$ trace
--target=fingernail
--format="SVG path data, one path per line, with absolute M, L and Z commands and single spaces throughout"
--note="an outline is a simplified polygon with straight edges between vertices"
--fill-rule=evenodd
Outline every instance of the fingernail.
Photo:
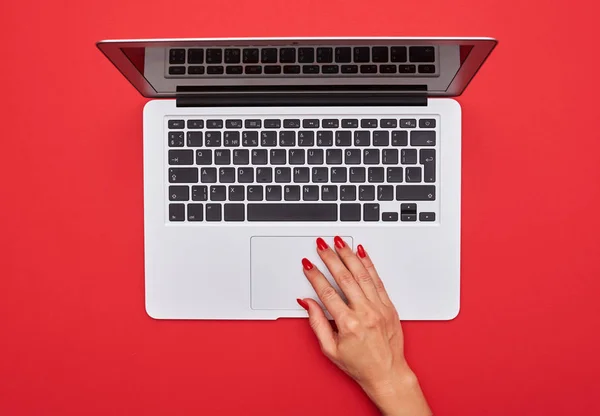
M 324 250 L 328 248 L 328 246 L 326 242 L 321 238 L 319 236 L 316 241 L 318 249 L 320 250 Z
M 313 264 L 307 259 L 305 258 L 302 259 L 302 264 L 305 270 L 311 270 L 313 268 Z
M 366 256 L 365 250 L 364 250 L 363 246 L 359 244 L 357 247 L 357 253 L 360 258 L 365 258 Z
M 303 300 L 298 298 L 297 301 L 298 304 L 303 308 L 308 311 L 309 309 L 308 303 Z
M 338 236 L 335 236 L 334 239 L 335 246 L 340 249 L 345 247 L 345 244 L 342 238 Z

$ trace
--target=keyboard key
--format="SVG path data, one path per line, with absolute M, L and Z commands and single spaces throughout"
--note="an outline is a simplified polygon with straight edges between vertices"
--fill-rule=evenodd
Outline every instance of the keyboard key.
M 204 121 L 202 120 L 193 120 L 193 119 L 187 121 L 187 128 L 190 129 L 200 129 L 204 128 Z
M 397 68 L 396 65 L 380 65 L 379 70 L 380 73 L 385 74 L 394 74 L 397 72 Z
M 435 200 L 436 196 L 436 190 L 434 185 L 396 185 L 396 200 L 401 201 L 431 201 Z
M 402 214 L 416 214 L 417 209 L 417 205 L 414 203 L 402 203 L 400 207 L 400 210 Z
M 363 220 L 368 222 L 375 221 L 379 221 L 380 219 L 380 208 L 379 204 L 373 203 L 368 203 L 363 205 Z
M 184 133 L 182 132 L 169 132 L 168 135 L 168 139 L 169 147 L 183 147 L 184 145 Z
M 259 49 L 255 48 L 247 48 L 243 50 L 243 63 L 258 63 L 259 61 Z
M 261 51 L 261 62 L 264 63 L 276 63 L 278 58 L 278 50 L 275 48 L 263 48 Z
M 227 165 L 231 163 L 231 159 L 230 150 L 226 149 L 227 150 L 215 150 L 214 155 L 215 164 L 218 165 Z
M 260 119 L 248 119 L 246 120 L 245 121 L 245 128 L 250 129 L 260 129 L 262 124 Z
M 233 151 L 233 164 L 236 165 L 248 165 L 250 161 L 249 152 L 248 150 L 244 149 L 237 149 Z
M 375 200 L 375 186 L 371 185 L 362 185 L 360 186 L 359 187 L 359 193 L 358 193 L 360 202 L 361 201 L 371 201 Z
M 411 146 L 436 146 L 436 136 L 435 131 L 421 130 L 415 130 L 411 131 L 410 138 L 410 142 Z
M 416 66 L 414 65 L 399 65 L 398 70 L 399 73 L 416 73 Z
M 375 65 L 361 65 L 360 68 L 360 72 L 364 74 L 373 73 L 377 73 L 377 66 Z
M 311 149 L 309 150 L 308 151 L 308 164 L 311 165 L 323 164 L 323 150 L 321 149 Z
M 383 128 L 396 128 L 397 126 L 397 120 L 395 119 L 382 119 L 380 123 L 380 126 Z
M 240 144 L 240 132 L 236 131 L 226 131 L 223 136 L 223 145 L 226 147 L 238 147 Z
M 326 152 L 326 164 L 331 165 L 341 165 L 342 163 L 342 150 L 340 149 L 327 149 Z
M 310 147 L 314 146 L 314 131 L 301 131 L 299 132 L 298 133 L 298 146 L 310 146 Z
M 403 182 L 403 168 L 401 167 L 388 167 L 387 170 L 387 182 L 390 183 L 399 183 Z
M 366 164 L 379 164 L 380 162 L 380 157 L 379 150 L 377 149 L 365 149 L 363 152 L 363 163 Z
M 392 185 L 379 185 L 377 188 L 377 199 L 380 201 L 393 201 L 393 192 L 394 190 Z
M 299 48 L 298 51 L 298 62 L 301 63 L 313 63 L 314 61 L 314 48 Z
M 282 63 L 295 63 L 296 61 L 296 52 L 295 48 L 281 48 L 279 51 L 279 61 Z
M 321 200 L 324 201 L 337 201 L 337 186 L 335 185 L 323 185 L 321 188 Z
M 272 168 L 268 167 L 258 167 L 260 168 L 256 168 L 256 182 L 261 183 L 268 183 L 272 182 Z
M 289 164 L 294 165 L 303 165 L 305 162 L 305 150 L 303 149 L 290 149 L 289 152 Z
M 362 119 L 361 122 L 361 128 L 376 128 L 378 127 L 378 123 L 377 119 Z
M 221 64 L 222 62 L 223 56 L 222 49 L 218 48 L 211 48 L 206 50 L 206 63 L 209 64 Z
M 169 190 L 168 192 L 170 201 L 185 201 L 189 200 L 189 186 L 171 185 L 173 186 L 169 186 Z
M 169 64 L 184 64 L 185 62 L 186 56 L 185 49 L 181 49 L 177 48 L 178 49 L 170 49 L 169 54 Z
M 224 221 L 244 221 L 245 217 L 245 204 L 224 204 Z
M 224 67 L 222 66 L 208 66 L 206 69 L 206 73 L 209 74 L 214 75 L 223 74 L 224 72 Z
M 435 149 L 420 149 L 420 163 L 424 165 L 424 182 L 436 182 L 435 155 Z
M 276 204 L 274 203 L 262 204 L 251 203 L 247 205 L 248 213 L 247 217 L 249 221 L 283 221 L 287 222 L 302 221 L 337 221 L 337 203 L 328 203 L 310 204 L 302 203 L 294 204 L 288 203 Z
M 319 71 L 320 69 L 318 65 L 304 65 L 302 68 L 303 73 L 306 74 L 319 74 Z
M 169 168 L 169 183 L 198 183 L 198 169 L 194 167 L 187 167 L 185 168 Z
M 256 65 L 246 65 L 244 71 L 245 69 L 245 74 L 250 75 L 257 75 L 262 74 L 262 66 Z
M 325 147 L 329 146 L 333 146 L 333 132 L 331 131 L 318 131 L 317 134 L 317 146 Z
M 241 183 L 253 183 L 254 181 L 254 168 L 250 167 L 246 167 L 248 168 L 238 168 L 238 173 L 237 171 L 238 178 L 238 182 Z
M 203 75 L 205 72 L 205 68 L 202 66 L 188 66 L 187 70 L 189 75 Z
M 283 68 L 284 75 L 285 74 L 300 74 L 301 72 L 301 67 L 298 65 L 285 65 Z
M 319 183 L 328 182 L 328 168 L 324 167 L 314 167 L 316 168 L 312 168 L 312 182 L 315 183 Z
M 339 66 L 335 65 L 323 65 L 321 68 L 321 72 L 324 74 L 338 74 L 339 72 Z
M 416 221 L 416 214 L 401 214 L 401 221 L 407 222 L 412 222 Z
M 354 47 L 354 62 L 361 63 L 370 61 L 370 48 L 368 47 Z
M 347 180 L 347 168 L 345 167 L 335 167 L 331 168 L 331 182 L 336 183 L 345 183 Z
M 358 128 L 358 119 L 343 119 L 342 122 L 342 127 L 345 128 Z
M 272 149 L 270 152 L 270 164 L 275 165 L 282 165 L 286 164 L 286 151 L 283 149 Z
M 435 67 L 435 65 L 419 65 L 418 68 L 418 72 L 424 74 L 434 74 L 436 70 Z
M 396 149 L 383 149 L 382 152 L 382 163 L 385 164 L 397 165 L 398 163 L 398 150 Z
M 252 164 L 255 165 L 266 165 L 268 162 L 268 154 L 267 150 L 263 149 L 252 150 Z
M 290 183 L 291 181 L 291 168 L 287 167 L 281 167 L 275 169 L 275 182 L 278 183 Z
M 421 182 L 422 171 L 421 167 L 407 167 L 406 170 L 406 181 L 407 183 L 416 182 Z
M 354 164 L 360 164 L 361 162 L 361 154 L 360 149 L 348 149 L 346 150 L 345 151 L 345 164 L 349 165 Z
M 258 145 L 258 132 L 256 131 L 244 131 L 242 134 L 242 146 L 247 147 L 257 147 Z
M 302 122 L 302 127 L 305 128 L 309 129 L 312 128 L 319 128 L 319 124 L 320 124 L 318 119 L 304 119 Z
M 390 51 L 391 61 L 392 62 L 406 62 L 407 60 L 407 48 L 403 46 L 399 46 L 397 47 L 391 47 Z
M 206 221 L 216 222 L 221 221 L 222 217 L 222 211 L 221 204 L 217 204 L 211 203 L 210 204 L 206 204 Z
M 200 179 L 202 183 L 216 183 L 217 181 L 217 169 L 215 168 L 201 168 L 200 173 Z
M 324 119 L 322 122 L 323 129 L 324 128 L 338 128 L 339 126 L 339 120 L 335 119 Z
M 172 165 L 194 165 L 194 154 L 193 150 L 169 150 L 168 154 L 169 164 Z
M 306 201 L 318 201 L 319 199 L 319 186 L 313 185 L 307 185 L 303 186 L 303 200 Z
M 355 131 L 354 134 L 354 146 L 359 147 L 361 147 L 370 146 L 370 132 L 368 131 Z
M 309 181 L 309 168 L 305 167 L 300 167 L 302 168 L 294 168 L 294 182 L 297 183 L 308 183 Z
M 231 201 L 243 201 L 245 200 L 244 195 L 245 191 L 245 187 L 244 186 L 236 185 L 231 185 L 228 187 L 229 193 L 229 197 L 227 198 Z
M 241 53 L 240 49 L 231 49 L 227 48 L 229 49 L 225 49 L 225 55 L 224 62 L 230 64 L 237 64 L 241 62 Z
M 225 201 L 226 199 L 226 187 L 222 185 L 216 185 L 210 187 L 210 200 L 213 201 Z
M 262 201 L 263 199 L 263 186 L 259 185 L 251 185 L 253 186 L 248 186 L 247 191 L 247 197 L 248 201 Z
M 225 125 L 227 129 L 238 129 L 242 128 L 242 120 L 240 119 L 227 119 Z
M 292 147 L 296 145 L 296 136 L 294 131 L 280 131 L 279 136 L 279 145 L 282 147 Z
M 366 171 L 364 167 L 352 167 L 354 168 L 350 168 L 350 182 L 354 183 L 365 182 L 366 180 Z
M 343 147 L 347 147 L 351 146 L 352 142 L 352 135 L 351 131 L 336 131 L 336 146 Z
M 400 127 L 403 128 L 416 128 L 417 125 L 416 120 L 417 119 L 401 119 L 400 122 Z
M 282 197 L 282 187 L 279 185 L 271 185 L 265 187 L 265 192 L 266 200 L 269 201 L 281 201 Z
M 342 65 L 341 68 L 341 73 L 346 74 L 357 74 L 358 72 L 358 66 L 356 65 Z
M 203 205 L 201 204 L 188 204 L 187 206 L 188 214 L 187 219 L 191 222 L 198 222 L 203 221 Z
M 401 163 L 404 164 L 417 164 L 417 150 L 415 149 L 402 149 L 401 152 Z
M 382 167 L 369 167 L 368 170 L 368 176 L 369 182 L 373 183 L 377 183 L 384 182 L 384 168 Z
M 411 62 L 435 62 L 435 50 L 433 46 L 411 46 L 409 49 L 409 57 Z
M 287 201 L 300 201 L 300 186 L 296 185 L 286 185 L 284 188 L 284 200 Z
M 398 220 L 398 213 L 396 212 L 386 212 L 382 213 L 382 221 L 391 222 L 397 222 Z
M 235 181 L 235 168 L 232 168 L 228 167 L 226 168 L 220 168 L 219 171 L 219 182 L 222 183 L 234 183 Z
M 208 187 L 205 185 L 202 185 L 198 186 L 192 186 L 192 200 L 195 201 L 207 201 L 208 199 Z
M 393 131 L 392 134 L 392 146 L 407 146 L 408 144 L 408 135 L 407 131 Z
M 349 47 L 336 47 L 335 50 L 335 62 L 338 63 L 350 63 L 352 59 L 352 49 Z
M 387 131 L 374 131 L 373 134 L 373 146 L 389 146 L 389 132 Z
M 185 221 L 185 205 L 183 204 L 169 204 L 169 220 L 173 222 L 176 222 Z
M 435 212 L 422 212 L 420 213 L 419 214 L 419 221 L 424 222 L 430 222 L 435 221 Z
M 357 204 L 353 204 L 342 203 L 340 206 L 340 221 L 361 221 L 361 204 L 355 203 Z
M 264 147 L 273 147 L 277 146 L 277 133 L 274 131 L 265 131 L 261 132 L 261 146 Z
M 208 147 L 220 147 L 221 145 L 221 132 L 219 131 L 207 131 L 205 135 L 205 146 Z
M 188 131 L 187 134 L 187 146 L 190 147 L 202 147 L 203 145 L 203 134 L 202 132 L 198 132 Z
M 329 47 L 321 47 L 317 48 L 317 62 L 320 63 L 329 63 L 333 62 L 333 48 Z
M 435 128 L 436 126 L 436 120 L 434 119 L 420 119 L 419 122 L 419 127 L 422 128 Z
M 184 75 L 186 70 L 187 69 L 183 66 L 173 66 L 169 67 L 169 74 L 172 75 Z
M 373 47 L 372 50 L 372 62 L 383 63 L 388 62 L 389 60 L 389 52 L 388 47 Z
M 268 75 L 279 74 L 281 74 L 282 71 L 282 67 L 278 65 L 266 65 L 264 68 L 264 73 Z
M 300 120 L 298 119 L 284 119 L 283 123 L 283 127 L 286 128 L 295 129 L 300 128 Z
M 169 120 L 168 123 L 168 128 L 171 129 L 183 129 L 184 127 L 184 120 Z
M 356 186 L 354 185 L 342 185 L 344 186 L 340 186 L 340 200 L 343 201 L 355 201 L 356 199 Z

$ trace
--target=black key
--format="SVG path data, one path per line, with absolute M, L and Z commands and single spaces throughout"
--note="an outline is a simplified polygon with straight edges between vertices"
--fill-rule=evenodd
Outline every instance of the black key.
M 342 203 L 344 204 L 340 204 L 340 221 L 361 221 L 361 205 L 356 203 L 357 204 L 346 204 Z
M 299 132 L 298 133 L 298 146 L 310 146 L 310 147 L 314 146 L 314 131 L 301 131 Z
M 320 124 L 318 119 L 304 119 L 302 122 L 302 127 L 310 129 L 311 128 L 319 128 L 319 124 Z
M 188 221 L 192 222 L 196 222 L 203 221 L 203 205 L 201 204 L 188 204 L 187 207 L 188 211 L 188 215 L 187 217 Z
M 393 131 L 392 134 L 392 146 L 407 146 L 408 144 L 408 135 L 407 131 Z
M 251 185 L 253 186 L 248 186 L 247 191 L 247 197 L 248 201 L 262 201 L 263 199 L 263 186 L 259 185 Z
M 373 146 L 389 146 L 389 132 L 387 131 L 374 131 L 373 134 Z
M 317 65 L 304 65 L 302 68 L 304 74 L 319 74 L 319 66 Z
M 380 201 L 393 201 L 393 192 L 394 190 L 392 185 L 379 185 L 377 188 L 377 199 Z
M 309 181 L 309 168 L 305 167 L 300 167 L 302 168 L 294 168 L 294 182 L 297 183 L 308 183 Z
M 168 123 L 168 128 L 171 129 L 183 129 L 184 127 L 184 120 L 169 120 Z
M 279 129 L 281 126 L 281 121 L 278 119 L 268 119 L 264 120 L 264 128 L 273 129 Z
M 354 47 L 354 62 L 361 63 L 370 61 L 370 48 L 368 47 Z
M 222 213 L 221 204 L 217 204 L 211 203 L 213 204 L 206 204 L 206 221 L 217 221 L 215 222 L 221 221 L 222 217 Z
M 280 131 L 279 136 L 279 145 L 282 147 L 292 147 L 296 145 L 296 136 L 295 131 Z
M 336 131 L 336 146 L 344 147 L 348 147 L 351 146 L 352 142 L 352 135 L 351 131 Z
M 245 167 L 247 168 L 238 168 L 238 173 L 237 171 L 238 178 L 238 182 L 241 183 L 250 183 L 254 182 L 254 168 L 250 167 Z
M 260 168 L 256 168 L 256 182 L 261 183 L 268 183 L 272 182 L 272 168 L 268 167 L 258 167 Z
M 380 122 L 380 126 L 383 128 L 396 128 L 397 126 L 397 120 L 395 119 L 382 119 Z
M 396 47 L 391 47 L 390 51 L 391 53 L 391 62 L 406 62 L 407 60 L 407 48 L 403 46 L 398 46 Z
M 435 212 L 422 212 L 420 213 L 419 214 L 419 221 L 424 222 L 430 222 L 435 221 Z
M 291 168 L 287 167 L 279 167 L 275 169 L 275 182 L 278 183 L 290 183 L 291 181 Z
M 300 186 L 296 185 L 286 185 L 284 188 L 284 200 L 287 201 L 300 201 Z
M 420 73 L 427 74 L 431 74 L 435 73 L 435 65 L 419 65 L 418 68 L 418 72 Z
M 224 73 L 224 67 L 222 66 L 208 66 L 206 69 L 206 73 L 211 75 L 222 74 Z
M 415 130 L 411 131 L 410 138 L 410 142 L 411 146 L 436 146 L 436 136 L 435 131 L 421 130 Z
M 172 75 L 181 75 L 185 74 L 186 70 L 187 69 L 183 66 L 172 66 L 170 67 L 169 68 L 169 74 Z
M 205 68 L 202 66 L 188 66 L 188 68 L 187 70 L 189 75 L 203 75 L 205 72 Z
M 364 74 L 369 73 L 377 73 L 377 65 L 361 65 L 360 68 L 360 72 Z
M 403 182 L 403 168 L 401 167 L 388 167 L 387 170 L 387 182 L 390 183 L 399 183 Z
M 169 168 L 169 183 L 198 183 L 198 169 L 194 167 L 187 167 L 185 168 Z
M 314 167 L 316 168 L 312 168 L 312 182 L 315 183 L 319 183 L 328 182 L 328 168 L 324 167 Z
M 221 132 L 217 131 L 207 131 L 205 135 L 205 146 L 208 147 L 220 147 L 221 145 Z
M 278 58 L 278 50 L 275 48 L 263 48 L 261 51 L 261 62 L 264 63 L 276 63 Z
M 317 48 L 317 62 L 320 63 L 329 63 L 333 62 L 333 48 L 329 47 L 321 47 Z
M 183 147 L 184 145 L 184 133 L 182 132 L 169 132 L 168 135 L 168 139 L 169 147 Z
M 282 187 L 279 185 L 268 185 L 270 186 L 266 186 L 265 193 L 267 202 L 268 201 L 281 201 L 282 197 Z
M 399 73 L 416 73 L 416 66 L 414 65 L 399 65 L 398 70 Z
M 356 186 L 354 185 L 342 185 L 344 186 L 340 186 L 340 200 L 345 201 L 355 201 L 356 199 Z
M 236 185 L 231 185 L 228 187 L 229 193 L 229 200 L 232 201 L 244 201 L 244 194 L 245 188 L 244 186 Z
M 285 65 L 283 68 L 284 75 L 285 74 L 300 74 L 301 72 L 301 67 L 298 65 Z
M 416 119 L 401 119 L 400 122 L 400 127 L 403 128 L 416 128 L 417 124 Z
M 296 61 L 296 50 L 293 48 L 281 48 L 279 51 L 279 61 L 282 63 L 295 63 Z
M 303 186 L 303 200 L 306 201 L 318 201 L 319 199 L 319 186 L 313 185 L 307 185 Z
M 396 185 L 396 200 L 413 201 L 431 201 L 435 200 L 436 196 L 436 189 L 434 185 Z
M 344 74 L 354 74 L 358 73 L 358 66 L 356 65 L 342 65 L 341 68 L 341 72 Z
M 363 220 L 366 221 L 379 221 L 380 219 L 380 208 L 379 204 L 374 203 L 376 204 L 364 204 L 363 207 Z
M 231 157 L 230 150 L 226 149 L 225 150 L 219 149 L 220 150 L 215 150 L 214 155 L 215 164 L 218 165 L 226 165 L 230 164 L 231 160 Z
M 404 164 L 417 164 L 417 150 L 415 149 L 402 149 L 401 152 L 401 163 Z
M 200 179 L 202 183 L 216 183 L 217 181 L 217 169 L 215 168 L 201 168 L 200 173 Z
M 354 146 L 359 147 L 361 147 L 370 146 L 370 132 L 368 131 L 355 131 L 354 134 Z
M 208 48 L 206 52 L 206 63 L 209 64 L 220 64 L 222 63 L 223 55 L 222 49 L 218 48 Z
M 361 128 L 376 128 L 378 127 L 378 123 L 377 119 L 362 119 L 361 122 Z
M 382 163 L 384 164 L 388 164 L 397 165 L 398 163 L 398 150 L 396 149 L 383 149 L 382 152 Z
M 233 151 L 233 164 L 236 165 L 248 165 L 249 163 L 249 151 L 245 149 L 239 150 L 238 151 L 237 149 Z
M 372 50 L 372 62 L 383 63 L 388 62 L 389 60 L 389 51 L 388 47 L 373 47 Z
M 240 119 L 228 119 L 225 124 L 226 128 L 231 129 L 241 129 L 242 127 L 242 120 Z
M 243 63 L 258 63 L 259 61 L 259 49 L 255 48 L 247 48 L 243 50 Z
M 305 150 L 303 149 L 290 149 L 289 152 L 289 164 L 294 165 L 303 165 L 305 162 Z
M 406 181 L 407 183 L 416 182 L 421 182 L 422 176 L 422 171 L 421 167 L 407 167 L 406 170 Z
M 173 186 L 169 186 L 169 200 L 172 201 L 185 201 L 189 200 L 189 186 L 171 185 Z
M 331 165 L 341 165 L 342 163 L 342 150 L 340 149 L 327 149 L 326 152 L 326 164 Z
M 324 201 L 337 201 L 337 186 L 335 185 L 323 185 L 321 188 L 321 200 Z
M 262 74 L 262 66 L 256 65 L 246 65 L 244 71 L 245 69 L 245 74 L 250 75 L 255 75 Z
M 277 146 L 277 133 L 274 131 L 262 131 L 261 134 L 261 146 L 264 147 L 273 147 Z
M 347 168 L 345 167 L 335 167 L 331 168 L 331 182 L 336 183 L 345 183 L 347 180 Z
M 317 134 L 317 146 L 325 147 L 329 146 L 333 146 L 333 132 L 331 131 L 318 131 Z
M 321 149 L 309 149 L 308 152 L 308 164 L 311 165 L 323 164 L 323 150 Z
M 419 127 L 422 128 L 435 128 L 436 126 L 436 120 L 434 119 L 420 119 L 419 122 Z
M 377 149 L 365 149 L 363 152 L 363 163 L 367 165 L 370 164 L 379 164 L 380 162 L 380 157 L 379 150 Z
M 190 147 L 202 147 L 203 145 L 203 133 L 201 132 L 189 131 L 187 133 L 187 146 Z
M 323 129 L 324 128 L 338 128 L 339 126 L 339 120 L 335 119 L 324 119 L 322 122 Z
M 352 164 L 360 164 L 361 162 L 361 156 L 360 149 L 346 149 L 345 152 L 345 164 L 351 165 Z
M 222 185 L 216 185 L 210 187 L 210 200 L 213 201 L 225 201 L 226 199 L 226 187 Z
M 298 119 L 284 119 L 283 123 L 283 127 L 285 128 L 289 128 L 293 129 L 300 128 L 300 120 Z
M 401 214 L 401 221 L 408 221 L 412 222 L 416 221 L 417 216 L 415 215 L 417 214 Z
M 223 136 L 223 145 L 226 147 L 238 147 L 240 144 L 240 132 L 236 131 L 226 131 Z
M 194 154 L 193 150 L 169 150 L 168 155 L 170 165 L 194 165 Z
M 228 66 L 224 69 L 227 74 L 231 74 L 235 75 L 238 74 L 242 74 L 243 70 L 243 66 Z M 221 66 L 211 66 L 207 68 L 207 73 L 210 74 L 223 74 L 223 67 Z M 201 68 L 203 67 L 198 67 Z
M 282 70 L 282 67 L 278 65 L 266 65 L 264 68 L 264 73 L 269 75 L 270 74 L 281 74 Z
M 245 217 L 245 204 L 224 204 L 224 221 L 244 221 Z
M 271 203 L 267 204 L 248 204 L 248 221 L 284 221 L 288 222 L 299 221 L 337 221 L 337 204 L 333 203 L 306 204 L 304 203 L 294 204 L 286 203 L 278 204 Z
M 187 123 L 187 128 L 190 129 L 200 129 L 204 128 L 204 121 L 202 120 L 188 120 Z
M 382 213 L 382 221 L 393 222 L 397 222 L 398 220 L 398 213 L 396 212 L 386 212 Z
M 424 165 L 424 182 L 435 182 L 436 178 L 435 159 L 435 149 L 420 149 L 420 163 Z
M 248 119 L 246 120 L 245 121 L 245 128 L 250 129 L 260 129 L 262 124 L 260 119 Z
M 385 74 L 394 74 L 397 72 L 397 68 L 396 65 L 391 65 L 387 64 L 389 65 L 380 65 L 379 69 L 380 73 Z
M 350 63 L 352 59 L 352 49 L 349 47 L 336 47 L 335 50 L 335 62 L 338 63 Z
M 235 181 L 235 168 L 232 168 L 228 167 L 226 168 L 220 168 L 219 171 L 219 182 L 222 183 L 234 183 Z
M 360 185 L 359 188 L 358 196 L 360 201 L 371 201 L 375 200 L 375 186 L 371 185 Z
M 257 147 L 258 145 L 258 132 L 256 131 L 244 131 L 242 134 L 242 146 L 247 147 Z
M 411 46 L 409 49 L 409 57 L 411 62 L 435 62 L 435 50 L 433 46 Z
M 283 149 L 272 149 L 270 152 L 270 164 L 275 165 L 282 165 L 286 164 L 286 151 Z
M 384 168 L 382 167 L 369 167 L 368 170 L 368 176 L 369 182 L 373 183 L 377 183 L 384 182 Z
M 268 162 L 268 154 L 267 150 L 263 149 L 252 150 L 252 164 L 255 165 L 266 165 Z
M 170 49 L 169 54 L 169 64 L 184 64 L 186 56 L 185 49 L 181 49 L 177 48 L 179 49 Z
M 321 68 L 321 72 L 324 74 L 338 74 L 339 72 L 339 66 L 335 65 L 323 65 Z
M 417 209 L 417 205 L 414 203 L 402 203 L 400 208 L 401 214 L 416 214 Z
M 356 183 L 361 182 L 365 182 L 366 180 L 366 171 L 364 167 L 352 167 L 354 168 L 350 168 L 350 182 Z
M 225 57 L 224 59 L 225 63 L 232 64 L 237 64 L 241 62 L 241 53 L 240 49 L 235 48 L 237 49 L 225 49 Z
M 299 48 L 298 51 L 298 62 L 301 63 L 313 63 L 314 61 L 314 48 Z
M 185 221 L 185 205 L 183 204 L 169 204 L 169 220 L 174 222 Z
M 199 185 L 201 186 L 192 186 L 192 200 L 195 201 L 207 201 L 208 199 L 208 187 L 204 185 Z
M 358 128 L 358 119 L 343 119 L 342 122 L 342 127 L 345 128 Z

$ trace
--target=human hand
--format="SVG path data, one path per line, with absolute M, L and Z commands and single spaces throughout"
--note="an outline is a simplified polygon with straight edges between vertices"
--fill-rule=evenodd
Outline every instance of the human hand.
M 323 239 L 317 238 L 317 251 L 347 299 L 347 304 L 324 276 L 307 258 L 302 259 L 304 272 L 319 298 L 334 320 L 338 330 L 332 327 L 320 305 L 313 299 L 298 299 L 298 303 L 308 311 L 310 325 L 318 339 L 323 353 L 334 363 L 356 381 L 385 415 L 394 416 L 406 415 L 417 416 L 431 414 L 416 377 L 408 365 L 404 356 L 403 334 L 398 315 L 370 258 L 362 246 L 358 245 L 356 255 L 340 237 L 335 237 L 335 251 L 330 248 Z

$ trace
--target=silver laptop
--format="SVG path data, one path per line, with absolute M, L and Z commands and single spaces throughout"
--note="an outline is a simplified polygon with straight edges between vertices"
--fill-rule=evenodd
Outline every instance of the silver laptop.
M 256 38 L 252 39 L 185 39 L 101 41 L 97 46 L 143 96 L 150 98 L 143 111 L 145 258 L 146 313 L 156 319 L 271 319 L 306 316 L 295 298 L 317 297 L 302 273 L 301 258 L 305 256 L 326 272 L 316 253 L 315 238 L 324 237 L 332 245 L 334 235 L 342 236 L 354 249 L 361 243 L 372 257 L 399 312 L 404 320 L 449 320 L 459 314 L 460 296 L 461 108 L 451 97 L 460 95 L 496 45 L 494 38 Z

